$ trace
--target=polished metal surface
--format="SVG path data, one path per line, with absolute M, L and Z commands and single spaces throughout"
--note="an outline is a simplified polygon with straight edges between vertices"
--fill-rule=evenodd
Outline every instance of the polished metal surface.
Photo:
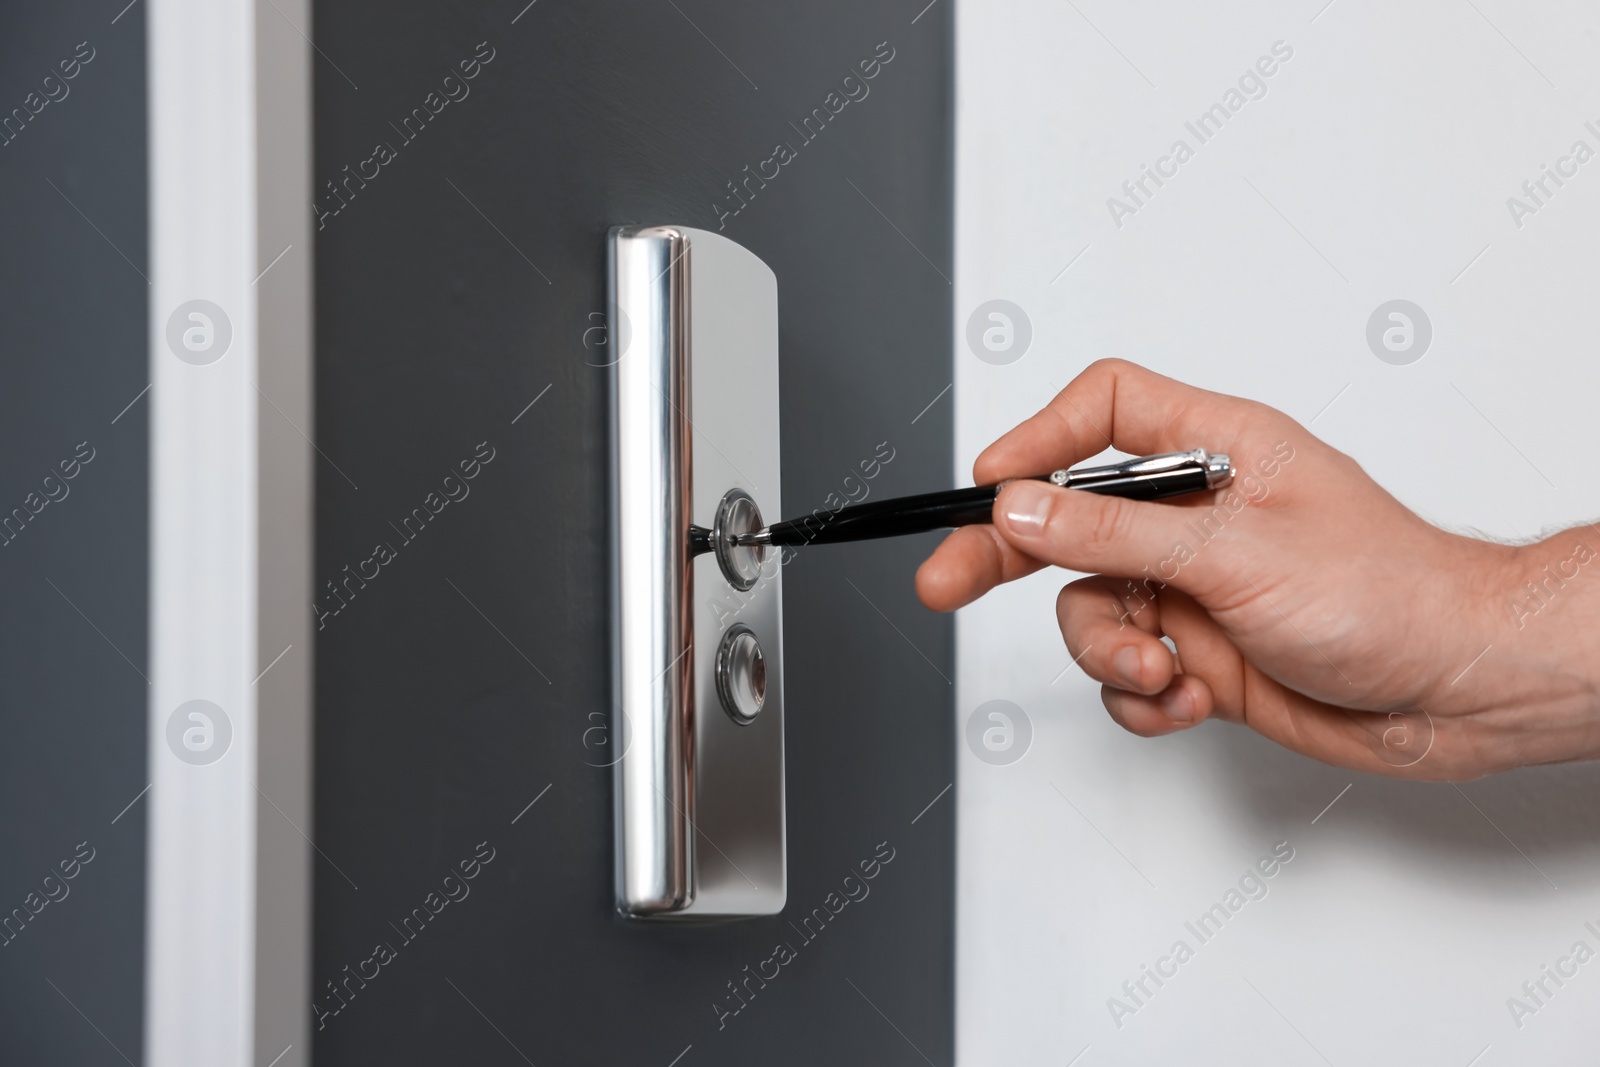
M 734 624 L 724 636 L 719 646 L 715 665 L 718 693 L 724 708 L 741 725 L 750 723 L 763 708 L 766 688 L 766 672 L 764 655 L 753 631 L 741 624 Z
M 1130 475 L 1147 475 L 1204 470 L 1208 454 L 1202 449 L 1148 455 L 1099 466 L 1060 470 L 1050 474 L 1050 480 L 1056 484 L 1067 487 L 1079 487 L 1110 478 L 1120 479 Z
M 1234 472 L 1231 462 L 1231 458 L 1226 454 L 1210 454 L 1205 461 L 1205 465 L 1208 488 L 1221 488 L 1230 484 L 1234 476 Z
M 740 489 L 731 489 L 719 504 L 710 537 L 713 548 L 724 576 L 735 589 L 742 592 L 753 588 L 760 576 L 766 551 L 753 538 L 764 526 L 760 510 L 748 493 Z
M 1233 476 L 1232 460 L 1225 454 L 1210 454 L 1204 448 L 1138 457 L 1106 465 L 1053 471 L 1046 477 L 1054 485 L 1070 488 L 1084 488 L 1100 482 L 1125 479 L 1130 475 L 1144 477 L 1192 472 L 1204 475 L 1205 488 L 1221 488 L 1229 484 Z
M 776 279 L 755 255 L 717 234 L 675 226 L 613 229 L 609 241 L 613 338 L 627 346 L 616 354 L 611 376 L 611 527 L 614 732 L 628 747 L 614 768 L 617 907 L 634 917 L 700 919 L 775 914 L 786 899 L 780 558 L 774 552 L 722 544 L 721 532 L 759 529 L 761 513 L 781 514 Z M 719 690 L 718 654 L 734 627 L 745 627 L 752 640 L 727 644 L 733 711 Z

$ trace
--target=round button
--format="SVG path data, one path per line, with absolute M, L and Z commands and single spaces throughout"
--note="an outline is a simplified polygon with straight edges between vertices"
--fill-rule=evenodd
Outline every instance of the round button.
M 736 623 L 723 638 L 718 650 L 716 662 L 716 677 L 719 696 L 726 711 L 741 725 L 750 723 L 763 708 L 766 686 L 766 670 L 764 657 L 756 636 L 746 625 Z
M 723 574 L 730 584 L 739 591 L 747 591 L 753 588 L 759 579 L 764 558 L 764 549 L 757 545 L 736 545 L 734 537 L 756 533 L 763 528 L 762 515 L 754 500 L 744 490 L 732 489 L 722 498 L 715 516 L 712 532 L 713 548 Z

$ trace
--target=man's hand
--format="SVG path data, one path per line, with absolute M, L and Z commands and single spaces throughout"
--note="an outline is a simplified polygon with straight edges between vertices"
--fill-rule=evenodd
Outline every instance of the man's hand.
M 928 607 L 949 611 L 1048 564 L 1096 575 L 1065 586 L 1056 613 L 1069 651 L 1088 675 L 1104 683 L 1103 700 L 1115 720 L 1135 734 L 1154 736 L 1187 729 L 1212 716 L 1243 724 L 1297 752 L 1353 769 L 1427 779 L 1465 780 L 1518 765 L 1600 757 L 1600 531 L 1583 526 L 1534 545 L 1511 547 L 1451 534 L 1425 523 L 1372 481 L 1353 460 L 1318 440 L 1288 416 L 1261 404 L 1195 389 L 1124 361 L 1092 364 L 1043 410 L 992 444 L 974 464 L 977 484 L 1036 475 L 1084 461 L 1110 446 L 1134 455 L 1202 448 L 1230 455 L 1237 474 L 1231 487 L 1170 502 L 1141 502 L 1066 490 L 1033 480 L 1012 482 L 995 501 L 994 525 L 958 528 L 919 569 L 916 589 Z

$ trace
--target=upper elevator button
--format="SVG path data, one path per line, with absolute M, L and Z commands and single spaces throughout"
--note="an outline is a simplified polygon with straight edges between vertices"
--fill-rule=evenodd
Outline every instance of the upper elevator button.
M 712 546 L 723 574 L 734 588 L 740 591 L 747 591 L 754 587 L 760 575 L 765 556 L 765 548 L 757 545 L 735 545 L 733 538 L 755 533 L 764 527 L 762 515 L 753 498 L 743 490 L 731 489 L 723 497 L 718 507 L 711 533 Z

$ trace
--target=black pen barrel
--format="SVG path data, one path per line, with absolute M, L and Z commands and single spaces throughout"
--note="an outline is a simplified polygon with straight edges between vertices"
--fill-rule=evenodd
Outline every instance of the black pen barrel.
M 781 547 L 848 542 L 904 535 L 991 522 L 993 504 L 1002 486 L 995 485 L 944 491 L 847 506 L 833 512 L 818 512 L 805 518 L 779 522 L 770 527 L 770 544 Z M 1208 486 L 1204 470 L 1155 473 L 1107 472 L 1070 487 L 1088 492 L 1140 500 L 1154 500 L 1206 490 Z
M 836 543 L 905 535 L 990 521 L 992 506 L 999 490 L 997 485 L 930 493 L 848 506 L 834 512 L 819 512 L 805 518 L 780 522 L 770 527 L 771 545 L 782 546 Z
M 1156 500 L 1209 489 L 1206 471 L 1202 469 L 1153 473 L 1126 473 L 1071 482 L 1068 487 L 1088 492 L 1139 500 Z

